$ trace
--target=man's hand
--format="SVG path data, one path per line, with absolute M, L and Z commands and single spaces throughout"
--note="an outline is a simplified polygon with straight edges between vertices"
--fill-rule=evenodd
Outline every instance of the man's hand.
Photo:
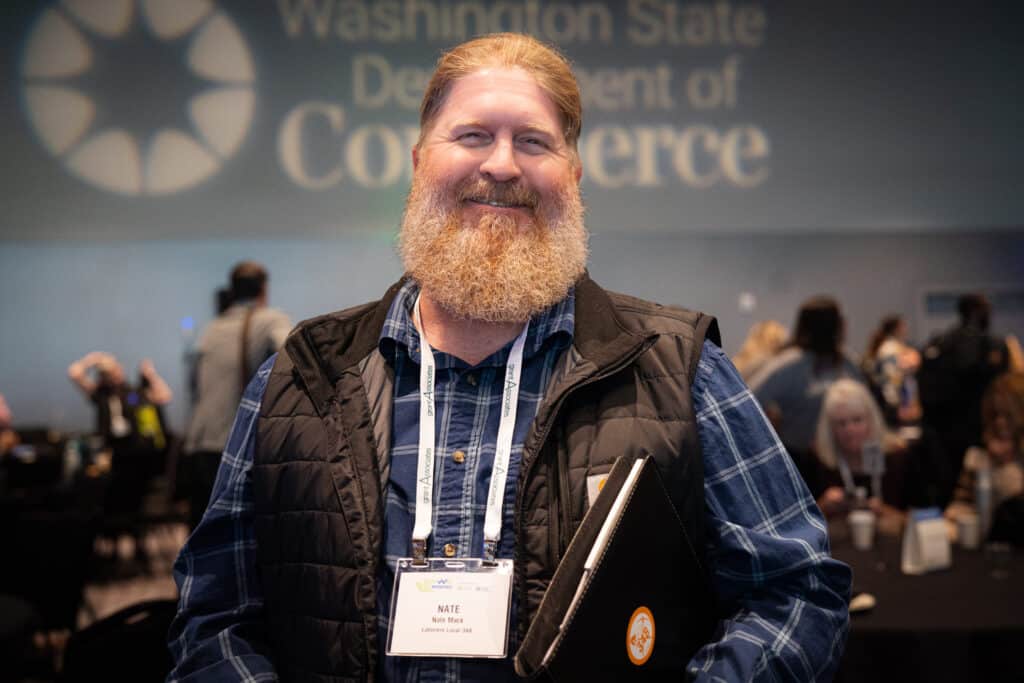
M 108 353 L 100 352 L 98 355 L 98 359 L 94 366 L 101 372 L 110 374 L 109 373 L 115 370 L 118 364 L 114 356 Z
M 97 382 L 89 376 L 89 370 L 94 367 L 98 369 L 107 354 L 97 351 L 93 351 L 70 364 L 68 368 L 68 376 L 85 394 L 91 396 L 97 388 Z
M 876 514 L 877 522 L 877 529 L 879 533 L 889 536 L 897 536 L 902 532 L 906 519 L 906 514 L 902 511 L 885 503 L 879 497 L 871 497 L 868 501 L 868 508 Z
M 0 454 L 4 454 L 19 443 L 19 436 L 10 427 L 13 418 L 9 408 L 2 394 L 0 394 Z
M 20 443 L 20 438 L 14 430 L 5 428 L 0 430 L 0 455 L 5 454 Z
M 898 363 L 900 368 L 906 372 L 916 372 L 920 366 L 921 362 L 921 358 L 920 354 L 916 349 L 910 348 L 906 348 L 898 355 Z
M 12 420 L 12 416 L 8 405 L 2 394 L 0 394 L 0 429 L 5 429 L 9 427 Z
M 173 397 L 173 393 L 165 381 L 156 370 L 154 365 L 151 359 L 147 358 L 141 361 L 139 367 L 139 372 L 148 381 L 148 387 L 146 388 L 147 398 L 153 403 L 157 405 L 165 405 L 171 401 Z
M 822 512 L 827 517 L 832 517 L 846 511 L 848 507 L 844 490 L 840 487 L 836 486 L 832 486 L 825 490 L 818 500 L 818 505 Z
M 988 437 L 985 442 L 985 447 L 994 465 L 999 466 L 1006 464 L 1014 460 L 1016 453 L 1015 445 L 1012 438 Z

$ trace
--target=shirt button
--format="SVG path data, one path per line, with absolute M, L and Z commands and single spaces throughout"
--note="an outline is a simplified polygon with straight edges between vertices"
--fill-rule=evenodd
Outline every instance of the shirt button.
M 475 374 L 467 374 L 466 377 L 466 381 L 472 386 L 477 386 L 477 379 Z
M 462 464 L 465 459 L 465 452 L 461 450 L 456 450 L 452 455 L 453 461 L 458 464 Z
M 447 557 L 454 557 L 457 551 L 455 544 L 447 543 L 443 548 L 444 555 Z

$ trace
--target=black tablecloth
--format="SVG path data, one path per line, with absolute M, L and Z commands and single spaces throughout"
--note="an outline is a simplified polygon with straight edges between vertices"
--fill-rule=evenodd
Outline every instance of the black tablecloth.
M 1010 554 L 1007 578 L 993 578 L 993 559 L 983 550 L 968 551 L 953 547 L 953 568 L 918 576 L 904 575 L 900 570 L 900 538 L 879 536 L 872 551 L 854 550 L 843 528 L 832 529 L 833 556 L 854 568 L 854 591 L 874 594 L 878 604 L 870 612 L 852 615 L 849 639 L 837 681 L 887 681 L 940 683 L 946 681 L 1024 682 L 1024 555 L 1019 551 Z

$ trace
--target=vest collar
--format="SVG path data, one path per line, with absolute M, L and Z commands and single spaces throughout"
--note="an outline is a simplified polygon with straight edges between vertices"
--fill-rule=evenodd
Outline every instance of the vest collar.
M 592 362 L 598 369 L 611 364 L 637 346 L 647 335 L 629 329 L 619 315 L 607 292 L 591 279 L 586 271 L 576 286 L 576 324 L 574 334 L 574 344 L 583 359 Z
M 294 364 L 294 370 L 313 402 L 318 414 L 322 417 L 328 414 L 328 406 L 335 397 L 334 386 L 347 370 L 356 366 L 376 350 L 379 336 L 391 304 L 407 277 L 391 286 L 379 301 L 353 309 L 329 314 L 301 323 L 285 343 L 284 350 Z
M 334 386 L 346 371 L 356 366 L 377 349 L 380 334 L 394 298 L 407 279 L 407 275 L 390 287 L 382 298 L 377 302 L 343 312 L 330 314 L 302 323 L 286 342 L 284 349 L 293 362 L 297 373 L 320 414 L 327 415 L 327 406 L 334 397 Z M 629 329 L 618 314 L 607 293 L 585 273 L 575 285 L 576 299 L 574 345 L 582 358 L 598 368 L 613 364 L 616 360 L 636 347 L 647 335 Z

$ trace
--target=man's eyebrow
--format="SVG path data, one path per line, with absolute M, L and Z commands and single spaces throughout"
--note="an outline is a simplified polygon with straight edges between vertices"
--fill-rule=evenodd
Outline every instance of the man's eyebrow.
M 466 128 L 481 128 L 485 127 L 482 121 L 474 119 L 467 120 L 460 120 L 454 121 L 451 125 L 451 130 Z
M 553 130 L 539 123 L 527 123 L 520 126 L 516 126 L 516 134 L 538 134 L 554 138 L 557 137 L 558 131 Z M 449 129 L 453 131 L 461 129 L 474 128 L 489 128 L 488 124 L 478 119 L 456 120 Z
M 520 133 L 540 134 L 544 136 L 553 137 L 557 137 L 558 131 L 553 131 L 546 127 L 538 125 L 528 125 L 519 130 Z

